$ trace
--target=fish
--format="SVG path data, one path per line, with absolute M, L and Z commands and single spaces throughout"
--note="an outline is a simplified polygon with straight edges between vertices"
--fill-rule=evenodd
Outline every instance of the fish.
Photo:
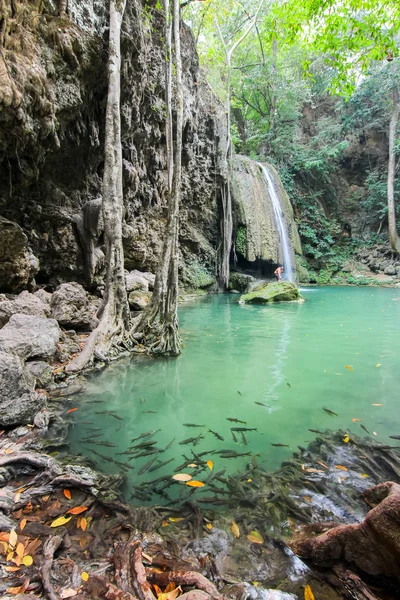
M 172 458 L 168 460 L 160 463 L 154 466 L 149 469 L 149 472 L 152 472 L 157 470 L 164 466 L 165 466 L 174 460 L 174 458 Z
M 147 399 L 145 397 L 141 397 L 140 399 L 140 403 L 142 404 L 147 403 Z
M 389 438 L 397 440 L 400 440 L 400 435 L 392 435 L 394 436 L 389 436 Z
M 186 427 L 197 428 L 201 428 L 205 427 L 205 425 L 201 425 L 189 423 L 184 423 L 183 425 Z
M 241 397 L 242 395 L 242 394 L 238 389 L 237 392 Z
M 143 438 L 152 436 L 159 431 L 161 430 L 159 429 L 157 430 L 152 430 L 148 432 L 143 433 L 137 437 L 136 438 L 132 438 L 131 441 L 132 442 L 138 441 L 138 440 Z
M 236 450 L 234 449 L 225 449 L 217 451 L 217 454 L 221 455 L 226 454 L 231 454 L 236 452 Z
M 157 445 L 157 440 L 151 440 L 153 441 L 148 440 L 150 441 L 145 441 L 138 444 L 134 446 L 130 447 L 130 449 L 134 449 L 139 450 L 144 448 L 154 446 L 156 443 Z
M 259 405 L 264 407 L 271 408 L 271 406 L 267 404 L 260 402 L 255 401 L 255 404 Z
M 93 443 L 99 446 L 110 447 L 112 448 L 115 447 L 115 444 L 110 442 L 102 441 L 94 441 Z
M 241 432 L 241 434 L 242 440 L 245 445 L 248 445 L 248 442 L 243 432 Z
M 288 447 L 290 446 L 286 444 L 276 443 L 271 443 L 272 446 L 279 447 Z
M 150 468 L 154 463 L 157 459 L 157 456 L 153 458 L 147 463 L 138 471 L 138 475 L 140 475 L 142 474 Z
M 145 410 L 147 411 L 142 411 L 142 414 L 156 414 L 157 412 L 158 411 L 149 410 Z
M 174 437 L 167 445 L 164 449 L 164 451 L 167 451 L 172 445 L 176 438 Z
M 287 381 L 287 385 L 289 389 L 291 388 L 291 384 L 288 382 Z
M 360 424 L 360 426 L 367 434 L 371 434 L 370 433 L 366 427 L 362 424 Z
M 236 458 L 246 456 L 250 456 L 251 454 L 251 452 L 241 453 L 235 453 L 237 452 L 230 454 L 224 454 L 219 457 L 224 458 Z
M 234 442 L 237 443 L 237 438 L 234 432 L 234 431 L 231 430 L 231 434 Z
M 112 458 L 97 452 L 95 450 L 89 449 L 90 452 L 109 462 L 120 466 L 126 468 L 133 470 L 136 468 L 132 466 L 127 463 L 123 463 L 116 460 Z
M 234 418 L 227 418 L 228 421 L 236 423 L 247 424 L 247 422 Z
M 94 414 L 103 415 L 111 416 L 118 420 L 123 421 L 124 419 L 118 415 L 111 411 L 98 411 Z
M 190 444 L 188 443 L 193 443 L 193 445 L 196 445 L 200 440 L 204 438 L 204 435 L 200 434 L 199 436 L 186 439 L 178 443 L 181 445 Z
M 319 431 L 321 430 L 312 429 L 308 429 L 309 432 L 310 430 L 310 432 L 318 434 L 323 435 L 323 432 Z
M 323 406 L 323 410 L 328 414 L 332 416 L 338 416 L 338 414 L 332 411 L 331 410 L 324 407 Z
M 157 454 L 161 452 L 160 451 L 158 448 L 153 448 L 146 450 L 140 454 L 136 454 L 132 456 L 127 460 L 131 461 L 140 458 L 148 456 L 153 454 Z
M 208 432 L 212 433 L 216 438 L 222 441 L 224 441 L 224 439 L 219 433 L 214 431 L 210 429 L 208 429 Z
M 231 431 L 239 432 L 248 431 L 257 431 L 257 428 L 246 428 L 235 427 L 231 428 Z

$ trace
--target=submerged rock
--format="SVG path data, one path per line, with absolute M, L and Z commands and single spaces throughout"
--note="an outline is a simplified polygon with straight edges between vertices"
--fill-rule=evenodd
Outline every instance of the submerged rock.
M 32 294 L 27 291 L 22 291 L 16 298 L 11 300 L 4 296 L 0 297 L 0 327 L 4 326 L 12 315 L 17 313 L 22 314 L 34 315 L 42 317 L 46 317 L 49 316 L 49 307 L 44 304 L 41 299 Z
M 282 281 L 283 282 L 270 283 L 247 294 L 242 295 L 240 299 L 240 303 L 258 303 L 281 302 L 286 302 L 302 300 L 299 290 L 295 284 L 290 282 Z
M 70 283 L 65 283 L 59 286 L 52 296 L 51 301 L 51 316 L 59 322 L 62 326 L 79 330 L 90 330 L 94 329 L 98 321 L 96 315 L 97 307 L 94 303 L 94 299 L 90 296 L 80 284 L 74 282 Z
M 21 359 L 34 358 L 42 358 L 46 359 L 51 358 L 55 354 L 60 335 L 60 330 L 57 321 L 33 315 L 16 314 L 11 316 L 8 322 L 0 331 L 0 350 L 18 355 Z
M 34 380 L 25 369 L 22 361 L 18 356 L 0 350 L 0 427 L 7 427 L 20 424 L 30 423 L 34 416 L 44 406 L 44 397 L 34 393 Z

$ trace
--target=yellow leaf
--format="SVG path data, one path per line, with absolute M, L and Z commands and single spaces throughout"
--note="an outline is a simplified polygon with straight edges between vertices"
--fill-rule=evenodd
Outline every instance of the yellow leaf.
M 70 500 L 72 498 L 70 490 L 66 489 L 64 489 L 63 492 L 65 497 Z
M 9 544 L 12 548 L 13 547 L 16 545 L 18 537 L 16 532 L 14 531 L 16 530 L 11 530 L 9 536 Z
M 248 536 L 247 534 L 247 540 L 248 538 L 251 542 L 259 544 L 263 544 L 264 542 L 264 540 L 260 533 L 254 530 L 253 531 L 252 530 Z
M 351 372 L 354 372 L 354 368 L 353 370 L 352 365 L 346 365 L 345 368 Z
M 70 521 L 72 517 L 68 517 L 62 516 L 54 520 L 50 525 L 50 527 L 57 527 L 62 526 L 69 522 Z
M 32 556 L 28 555 L 25 555 L 22 560 L 22 564 L 25 566 L 31 566 L 33 564 L 33 560 Z
M 155 591 L 157 595 L 157 597 L 162 593 L 162 589 L 157 585 L 156 584 L 152 584 Z
M 338 469 L 345 471 L 349 470 L 344 466 L 340 465 L 335 465 L 335 468 Z
M 210 470 L 213 470 L 213 461 L 209 460 L 208 459 L 207 463 L 206 463 Z
M 168 525 L 167 521 L 163 520 L 162 523 L 162 527 L 167 527 L 169 524 Z
M 168 592 L 165 592 L 158 595 L 158 600 L 174 600 L 181 594 L 182 590 L 180 586 L 175 589 Z
M 21 558 L 23 558 L 24 554 L 24 545 L 22 543 L 18 543 L 16 549 L 16 554 Z
M 195 480 L 190 480 L 192 481 L 185 481 L 186 485 L 193 487 L 203 487 L 205 484 L 203 482 Z
M 382 404 L 380 403 L 376 404 L 371 404 L 374 406 L 382 406 Z
M 14 496 L 14 502 L 17 503 L 20 501 L 21 496 L 21 492 L 17 492 Z
M 83 530 L 81 531 L 85 531 L 87 527 L 87 519 L 84 517 L 82 517 L 80 523 L 80 528 Z
M 188 467 L 193 468 L 197 467 L 198 466 L 194 463 L 190 464 L 189 463 Z
M 304 600 L 315 600 L 315 598 L 311 588 L 310 585 L 306 585 L 304 591 Z
M 370 476 L 368 474 L 364 473 L 363 472 L 360 476 L 364 478 L 368 478 Z
M 247 482 L 252 482 L 253 480 L 254 479 L 251 478 L 247 479 Z
M 8 553 L 6 559 L 7 562 L 11 561 L 12 557 L 13 559 L 14 553 L 13 551 L 12 551 Z
M 182 473 L 181 474 L 177 474 L 173 476 L 172 475 L 172 479 L 177 480 L 175 481 L 187 482 L 191 480 L 192 478 L 192 476 L 188 474 Z
M 344 435 L 343 441 L 344 443 L 348 443 L 350 440 L 349 436 L 347 434 L 345 437 Z
M 377 363 L 376 366 L 376 368 L 379 368 L 381 365 L 381 363 Z
M 231 528 L 233 533 L 236 538 L 239 538 L 240 536 L 240 530 L 236 522 L 234 521 L 232 521 Z
M 172 523 L 176 523 L 184 520 L 186 519 L 183 517 L 169 517 L 169 521 L 174 522 Z
M 211 523 L 207 523 L 206 526 L 207 529 L 210 530 L 214 527 L 213 526 Z
M 24 527 L 25 528 L 27 521 L 25 518 L 21 520 L 20 525 L 20 531 L 23 531 Z
M 89 578 L 89 574 L 87 572 L 83 571 L 81 574 L 81 577 L 83 581 L 87 581 Z

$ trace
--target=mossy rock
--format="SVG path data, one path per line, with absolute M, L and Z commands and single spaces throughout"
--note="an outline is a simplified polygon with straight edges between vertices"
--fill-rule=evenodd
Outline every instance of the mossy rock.
M 282 281 L 283 282 L 270 283 L 258 290 L 241 296 L 240 303 L 260 303 L 283 302 L 288 302 L 302 300 L 302 297 L 296 285 L 290 282 Z
M 229 290 L 238 290 L 242 292 L 246 291 L 249 284 L 255 281 L 255 278 L 251 275 L 238 272 L 231 272 L 229 282 Z

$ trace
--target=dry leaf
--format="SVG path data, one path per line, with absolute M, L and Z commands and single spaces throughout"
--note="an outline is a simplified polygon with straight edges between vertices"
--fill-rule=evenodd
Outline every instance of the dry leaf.
M 323 473 L 323 471 L 319 469 L 311 468 L 305 468 L 303 469 L 305 472 L 314 473 Z
M 25 566 L 31 566 L 33 564 L 33 560 L 32 556 L 28 555 L 25 555 L 22 560 L 22 564 Z
M 248 536 L 247 534 L 247 539 L 254 543 L 261 544 L 265 543 L 264 542 L 264 540 L 260 533 L 254 530 L 253 531 L 252 530 Z
M 57 527 L 62 526 L 69 522 L 72 518 L 73 517 L 68 517 L 62 516 L 54 520 L 50 525 L 50 527 Z
M 352 420 L 353 424 L 355 422 L 361 422 L 362 420 L 357 418 L 353 418 Z
M 14 555 L 14 552 L 12 551 L 8 553 L 6 559 L 7 562 L 10 562 Z
M 381 363 L 377 363 L 376 366 L 376 368 L 379 368 L 381 365 Z
M 206 526 L 207 529 L 210 530 L 214 527 L 213 526 L 211 523 L 207 523 Z
M 240 537 L 240 530 L 236 522 L 232 520 L 231 529 L 235 537 L 238 538 Z
M 303 496 L 304 500 L 308 502 L 311 502 L 312 501 L 312 497 L 308 496 Z
M 151 564 L 152 564 L 153 560 L 152 557 L 147 554 L 146 555 L 143 551 L 142 554 L 142 558 Z
M 192 481 L 186 481 L 185 484 L 192 487 L 203 487 L 205 484 L 203 482 L 195 480 L 190 480 Z
M 162 527 L 166 527 L 170 525 L 166 522 L 168 521 L 163 520 L 162 523 Z
M 370 476 L 368 474 L 364 473 L 363 472 L 360 476 L 364 478 L 368 478 Z
M 376 406 L 378 406 L 379 407 L 383 405 L 382 403 L 376 403 L 371 405 Z
M 344 435 L 343 441 L 344 443 L 348 443 L 350 440 L 349 436 L 347 434 L 345 437 Z
M 209 460 L 208 459 L 207 463 L 206 463 L 210 470 L 213 470 L 213 461 Z
M 70 500 L 72 498 L 70 490 L 66 489 L 64 489 L 63 492 L 65 497 Z
M 88 523 L 86 518 L 84 517 L 82 517 L 80 521 L 80 527 L 82 531 L 86 531 L 86 530 Z
M 166 587 L 164 590 L 164 593 L 167 593 L 172 591 L 176 589 L 177 586 L 176 586 L 175 582 L 170 582 Z
M 339 465 L 335 465 L 335 468 L 338 469 L 345 471 L 349 471 L 348 470 L 345 466 Z
M 78 591 L 71 588 L 67 588 L 63 590 L 62 590 L 60 594 L 61 599 L 64 600 L 65 600 L 74 596 L 77 595 Z
M 67 415 L 69 413 L 71 413 L 75 411 L 79 409 L 77 407 L 73 407 L 75 408 L 72 408 L 66 411 Z
M 22 586 L 18 586 L 20 587 L 14 587 L 6 589 L 6 593 L 13 595 L 17 595 L 21 593 L 22 589 Z
M 28 544 L 25 549 L 26 554 L 32 554 L 39 548 L 42 543 L 42 541 L 38 538 L 37 538 L 28 543 Z
M 18 537 L 16 532 L 14 531 L 16 530 L 11 530 L 9 536 L 9 541 L 8 539 L 9 544 L 11 547 L 15 547 Z
M 16 549 L 16 554 L 21 558 L 23 558 L 25 549 L 23 544 L 22 543 L 18 543 Z
M 14 496 L 14 502 L 17 503 L 20 501 L 21 497 L 21 492 L 17 492 Z
M 9 543 L 9 533 L 7 532 L 0 532 L 0 541 Z
M 306 585 L 304 591 L 304 600 L 315 600 L 315 598 L 311 588 L 310 585 Z
M 353 370 L 352 365 L 346 365 L 345 368 L 351 372 L 354 372 L 354 368 Z
M 13 563 L 14 561 L 14 565 L 15 563 L 18 567 L 20 566 L 22 562 L 22 558 L 20 556 L 16 555 L 12 560 Z
M 169 517 L 169 521 L 175 523 L 185 520 L 185 518 L 183 517 Z
M 16 566 L 5 566 L 7 567 L 3 567 L 6 572 L 15 572 L 20 570 L 20 567 Z
M 87 572 L 83 571 L 81 574 L 81 577 L 83 581 L 87 581 L 89 578 L 89 574 Z
M 159 594 L 158 596 L 158 600 L 174 600 L 181 594 L 182 590 L 180 586 L 173 590 Z
M 162 589 L 156 584 L 152 584 L 157 596 L 158 597 L 161 593 L 162 595 Z
M 24 527 L 25 528 L 27 521 L 25 518 L 23 518 L 20 523 L 20 531 L 23 531 Z
M 182 482 L 187 482 L 191 480 L 192 478 L 192 476 L 188 474 L 182 473 L 181 474 L 177 474 L 171 477 L 174 479 L 174 480 Z
M 189 464 L 188 467 L 192 468 L 196 468 L 197 466 L 197 464 L 193 463 L 191 464 Z
M 87 510 L 88 510 L 88 507 L 84 506 L 76 506 L 78 507 L 74 507 L 68 510 L 66 514 L 78 515 Z

